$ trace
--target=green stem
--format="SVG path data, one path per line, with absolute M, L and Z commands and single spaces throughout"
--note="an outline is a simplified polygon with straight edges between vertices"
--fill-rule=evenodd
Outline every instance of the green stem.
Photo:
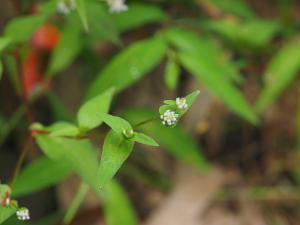
M 146 124 L 154 121 L 157 119 L 159 119 L 159 117 L 154 117 L 149 119 L 148 119 L 140 122 L 134 125 L 133 127 L 134 129 Z
M 70 224 L 75 216 L 80 206 L 84 200 L 87 193 L 89 189 L 89 187 L 87 184 L 83 183 L 81 183 L 79 188 L 73 200 L 72 201 L 70 206 L 67 212 L 64 217 L 63 222 L 65 224 Z
M 26 111 L 26 107 L 25 104 L 21 104 L 17 109 L 12 116 L 2 128 L 0 131 L 0 148 L 7 137 L 14 128 L 19 122 L 21 118 L 22 118 Z
M 18 159 L 16 166 L 14 170 L 14 173 L 10 183 L 11 188 L 12 188 L 20 171 L 22 165 L 24 161 L 26 155 L 30 148 L 30 144 L 32 139 L 32 137 L 30 133 L 27 139 L 23 149 L 22 150 L 20 157 Z

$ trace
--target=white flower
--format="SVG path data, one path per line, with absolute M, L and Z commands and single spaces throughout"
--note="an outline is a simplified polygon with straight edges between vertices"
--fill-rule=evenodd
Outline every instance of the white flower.
M 60 0 L 58 4 L 57 5 L 57 11 L 62 14 L 66 15 L 70 13 L 70 11 L 75 9 L 76 8 L 76 4 L 75 0 Z
M 160 117 L 162 121 L 163 125 L 171 126 L 176 124 L 178 116 L 179 115 L 174 112 L 174 111 L 168 110 L 164 112 Z
M 28 209 L 23 207 L 24 208 L 20 208 L 16 213 L 18 219 L 21 220 L 29 220 L 30 218 L 29 211 Z
M 110 12 L 113 13 L 119 13 L 125 11 L 129 10 L 128 9 L 127 5 L 125 4 L 125 0 L 107 0 L 107 2 L 110 8 Z
M 176 106 L 180 109 L 186 109 L 188 106 L 187 102 L 186 104 L 186 99 L 185 98 L 181 98 L 177 97 L 176 100 Z

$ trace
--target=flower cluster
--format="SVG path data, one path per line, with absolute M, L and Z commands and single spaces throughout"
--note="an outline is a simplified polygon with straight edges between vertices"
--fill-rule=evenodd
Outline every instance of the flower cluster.
M 70 11 L 75 9 L 76 8 L 76 4 L 75 0 L 60 0 L 58 4 L 57 5 L 57 11 L 62 14 L 66 15 L 70 13 Z
M 186 99 L 185 98 L 181 98 L 177 97 L 176 100 L 176 105 L 178 108 L 179 109 L 186 109 L 188 106 L 187 102 L 186 104 Z
M 19 220 L 28 220 L 30 219 L 29 210 L 26 208 L 23 207 L 19 209 L 16 213 L 17 216 Z
M 160 117 L 162 121 L 163 125 L 171 126 L 176 124 L 177 120 L 177 119 L 179 115 L 174 112 L 175 111 L 168 110 L 164 112 Z
M 107 4 L 109 5 L 110 11 L 112 13 L 119 13 L 125 11 L 129 10 L 128 9 L 127 5 L 125 4 L 125 0 L 107 0 Z

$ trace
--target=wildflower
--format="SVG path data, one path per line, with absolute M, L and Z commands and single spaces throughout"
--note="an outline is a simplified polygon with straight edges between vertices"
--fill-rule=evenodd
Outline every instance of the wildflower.
M 107 0 L 107 2 L 110 8 L 110 12 L 113 13 L 119 13 L 125 11 L 129 10 L 128 9 L 127 5 L 125 4 L 125 0 Z
M 178 113 L 177 115 L 174 111 L 168 110 L 166 110 L 160 117 L 162 121 L 163 125 L 171 126 L 176 124 L 178 116 Z
M 180 109 L 186 109 L 188 106 L 187 102 L 186 104 L 186 99 L 185 98 L 181 98 L 177 97 L 176 100 L 176 106 Z
M 57 11 L 62 14 L 66 15 L 70 13 L 70 11 L 75 9 L 76 7 L 76 5 L 75 0 L 60 0 L 57 6 Z
M 19 209 L 16 213 L 17 216 L 19 220 L 28 220 L 30 219 L 29 210 L 27 208 L 23 207 Z

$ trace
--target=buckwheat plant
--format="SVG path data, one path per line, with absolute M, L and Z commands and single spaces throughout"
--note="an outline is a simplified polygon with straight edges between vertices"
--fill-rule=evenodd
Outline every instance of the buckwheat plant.
M 13 200 L 11 200 L 11 189 L 8 185 L 2 184 L 0 184 L 0 223 L 5 220 L 13 214 L 15 213 L 18 219 L 21 220 L 29 220 L 30 218 L 28 209 L 24 207 L 19 207 L 17 201 Z
M 128 121 L 120 117 L 109 114 L 110 105 L 113 99 L 114 89 L 112 88 L 94 97 L 84 103 L 79 109 L 77 113 L 77 122 L 73 123 L 62 121 L 46 126 L 39 123 L 32 124 L 31 128 L 31 133 L 40 148 L 49 159 L 59 165 L 61 163 L 67 166 L 68 170 L 74 171 L 82 178 L 83 182 L 101 196 L 104 189 L 111 181 L 114 176 L 131 153 L 135 143 L 139 143 L 152 146 L 158 146 L 157 142 L 147 135 L 139 131 L 140 127 L 148 123 L 161 120 L 163 126 L 174 127 L 191 106 L 194 101 L 199 94 L 198 90 L 182 98 L 177 98 L 174 100 L 166 100 L 159 110 L 160 115 L 140 122 L 134 125 Z M 11 200 L 11 188 L 6 185 L 0 185 L 1 206 L 0 217 L 4 219 L 16 213 L 18 220 L 26 220 L 30 219 L 29 210 L 23 207 L 18 207 L 17 201 Z M 97 153 L 93 140 L 101 139 L 102 135 L 91 136 L 91 131 L 103 124 L 106 124 L 110 129 L 104 139 L 100 160 L 98 161 Z M 19 166 L 18 165 L 11 183 L 13 191 L 15 184 L 18 186 L 18 178 Z M 55 176 L 60 176 L 60 173 Z M 18 188 L 16 194 L 18 194 Z

